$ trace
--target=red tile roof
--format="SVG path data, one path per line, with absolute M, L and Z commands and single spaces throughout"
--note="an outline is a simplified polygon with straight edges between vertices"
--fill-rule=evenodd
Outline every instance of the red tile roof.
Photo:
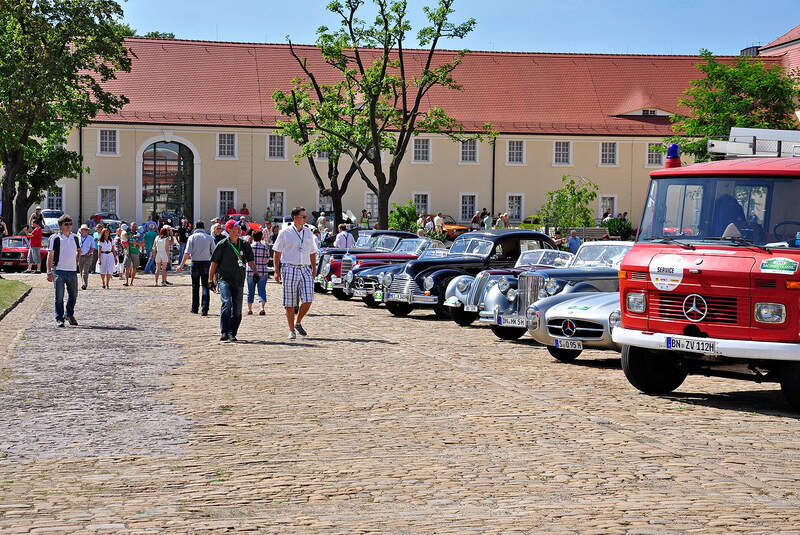
M 701 60 L 696 56 L 620 55 L 490 52 L 470 52 L 455 72 L 456 80 L 464 87 L 460 92 L 435 88 L 426 97 L 426 107 L 439 105 L 471 130 L 478 130 L 487 121 L 502 133 L 583 134 L 661 136 L 671 132 L 668 118 L 621 115 L 642 108 L 655 108 L 671 112 L 685 112 L 678 105 L 678 99 L 700 73 L 695 67 Z M 288 89 L 292 78 L 301 74 L 286 45 L 212 42 L 132 38 L 126 41 L 133 60 L 132 73 L 119 73 L 119 79 L 106 84 L 109 89 L 127 96 L 131 101 L 119 114 L 98 116 L 96 122 L 143 123 L 165 125 L 189 125 L 271 127 L 279 120 L 271 95 L 278 88 Z M 337 73 L 325 64 L 314 46 L 297 46 L 300 55 L 307 56 L 312 69 L 321 81 L 335 81 Z M 407 63 L 421 69 L 425 52 L 409 50 Z M 453 57 L 454 51 L 438 51 L 435 58 L 441 62 Z M 763 58 L 768 62 L 780 63 L 780 58 Z
M 787 32 L 773 41 L 759 48 L 759 53 L 762 53 L 768 49 L 789 43 L 800 39 L 800 24 Z

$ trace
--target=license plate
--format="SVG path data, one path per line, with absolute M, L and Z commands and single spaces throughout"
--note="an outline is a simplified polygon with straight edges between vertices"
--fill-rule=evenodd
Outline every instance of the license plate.
M 334 284 L 338 284 L 342 282 L 342 279 L 339 277 L 332 276 L 331 278 L 331 282 Z
M 690 339 L 675 337 L 667 337 L 666 342 L 667 349 L 686 352 L 705 354 L 710 355 L 717 354 L 717 343 L 713 341 Z
M 503 316 L 501 315 L 498 319 L 498 324 L 501 325 L 511 327 L 526 327 L 526 321 L 524 317 L 518 316 Z
M 374 295 L 376 301 L 377 299 L 378 301 L 383 299 L 383 292 L 381 291 L 376 291 Z
M 558 348 L 570 350 L 583 350 L 582 341 L 578 340 L 564 339 L 560 339 L 556 338 L 555 341 L 555 346 Z
M 14 265 L 14 262 L 3 262 L 3 265 L 10 266 L 10 265 Z
M 333 288 L 333 282 L 329 281 L 326 286 L 328 290 L 332 290 Z
M 359 289 L 355 289 L 354 291 L 353 289 L 353 295 L 356 297 L 363 297 L 367 295 L 367 294 L 366 290 Z
M 478 306 L 473 304 L 465 304 L 464 307 L 464 311 L 467 312 L 477 312 L 478 310 Z

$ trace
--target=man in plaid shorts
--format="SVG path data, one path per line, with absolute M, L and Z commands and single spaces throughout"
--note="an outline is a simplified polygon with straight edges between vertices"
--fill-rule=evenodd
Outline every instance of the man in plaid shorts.
M 293 223 L 281 231 L 273 244 L 275 276 L 276 282 L 282 283 L 282 298 L 290 331 L 288 338 L 292 340 L 296 338 L 296 332 L 305 337 L 307 333 L 301 324 L 301 320 L 307 313 L 310 308 L 314 295 L 313 282 L 316 272 L 316 263 L 317 249 L 312 231 L 304 226 L 306 221 L 306 210 L 302 207 L 295 207 L 291 212 Z M 301 304 L 296 319 L 294 308 L 299 300 Z

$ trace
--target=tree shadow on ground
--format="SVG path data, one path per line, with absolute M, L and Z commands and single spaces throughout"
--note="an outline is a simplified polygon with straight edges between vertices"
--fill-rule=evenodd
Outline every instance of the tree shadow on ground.
M 667 399 L 687 404 L 739 412 L 781 417 L 789 419 L 800 420 L 800 414 L 793 411 L 779 389 L 773 390 L 739 391 L 715 393 L 701 392 L 675 392 L 661 397 Z
M 136 327 L 131 326 L 119 325 L 108 326 L 98 325 L 90 325 L 80 324 L 73 328 L 82 329 L 100 330 L 119 331 L 139 331 L 140 329 Z
M 318 344 L 312 344 L 303 342 L 299 342 L 295 340 L 287 340 L 283 341 L 267 340 L 238 340 L 232 345 L 253 345 L 276 346 L 304 347 L 313 348 L 318 348 Z
M 306 339 L 311 340 L 325 342 L 337 342 L 360 343 L 375 343 L 391 345 L 398 345 L 398 342 L 392 342 L 387 340 L 379 339 L 367 339 L 345 338 L 326 338 L 316 337 L 312 335 Z
M 574 361 L 565 364 L 567 364 L 589 368 L 602 369 L 614 369 L 621 370 L 621 360 L 619 357 L 615 358 L 610 358 L 588 359 L 582 360 L 580 357 Z

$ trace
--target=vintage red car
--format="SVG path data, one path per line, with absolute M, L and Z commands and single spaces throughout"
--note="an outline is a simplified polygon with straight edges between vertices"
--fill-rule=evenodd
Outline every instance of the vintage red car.
M 2 252 L 0 255 L 0 268 L 5 271 L 24 270 L 29 266 L 27 260 L 29 245 L 29 239 L 25 236 L 16 235 L 2 238 Z M 42 246 L 40 251 L 42 268 L 46 265 L 46 261 L 48 253 L 48 249 L 49 237 L 42 237 Z

